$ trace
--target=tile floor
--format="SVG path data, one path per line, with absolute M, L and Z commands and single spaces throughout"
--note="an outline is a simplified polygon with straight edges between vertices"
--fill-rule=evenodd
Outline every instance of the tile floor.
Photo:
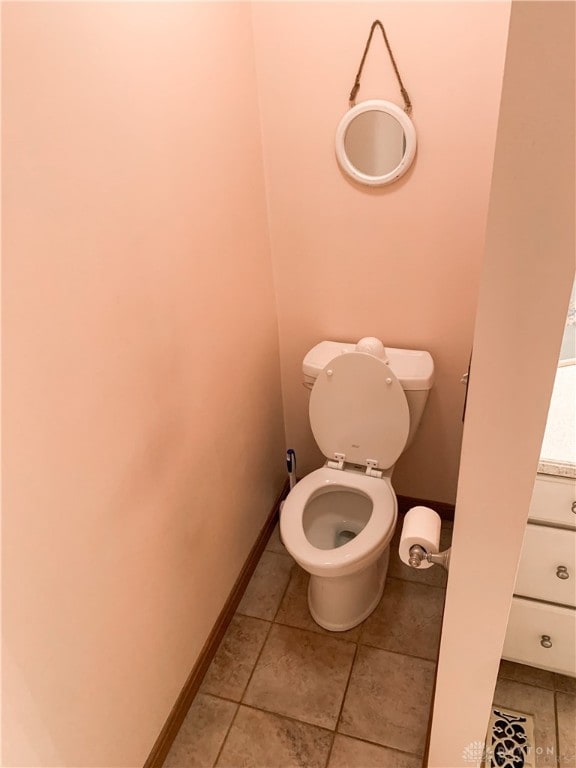
M 165 768 L 199 768 L 221 766 L 228 768 L 421 768 L 441 629 L 446 577 L 439 567 L 417 573 L 401 563 L 396 552 L 401 524 L 391 545 L 391 560 L 385 593 L 377 609 L 363 624 L 344 633 L 328 633 L 313 622 L 307 607 L 308 575 L 296 565 L 281 543 L 276 528 L 265 550 L 165 763 Z M 451 525 L 443 527 L 442 546 L 449 546 Z
M 410 569 L 397 558 L 400 524 L 391 546 L 391 560 L 385 593 L 377 609 L 363 624 L 343 633 L 329 633 L 314 623 L 307 609 L 307 576 L 284 550 L 276 528 L 167 758 L 165 768 L 411 768 L 421 768 L 427 728 L 445 592 L 446 572 L 436 567 L 421 572 Z M 493 703 L 534 715 L 537 765 L 576 768 L 576 680 L 503 660 Z M 443 524 L 441 548 L 450 546 L 451 524 Z
M 576 768 L 576 679 L 531 667 L 502 660 L 494 696 L 494 704 L 533 715 L 537 766 L 556 766 L 560 768 Z

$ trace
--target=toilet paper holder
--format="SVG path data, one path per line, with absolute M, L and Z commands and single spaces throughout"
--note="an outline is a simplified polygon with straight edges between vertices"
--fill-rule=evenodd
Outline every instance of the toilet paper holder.
M 422 562 L 426 561 L 430 563 L 440 565 L 448 571 L 449 567 L 451 548 L 438 553 L 429 553 L 422 546 L 415 544 L 409 548 L 409 566 L 413 568 L 419 568 Z

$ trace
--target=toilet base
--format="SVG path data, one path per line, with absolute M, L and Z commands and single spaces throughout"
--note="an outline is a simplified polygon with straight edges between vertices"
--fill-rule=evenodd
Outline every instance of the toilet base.
M 354 574 L 330 578 L 311 575 L 308 590 L 308 603 L 310 612 L 315 622 L 325 629 L 336 632 L 349 630 L 364 621 L 376 608 L 381 598 L 385 584 L 389 561 L 390 550 L 389 545 L 375 562 Z

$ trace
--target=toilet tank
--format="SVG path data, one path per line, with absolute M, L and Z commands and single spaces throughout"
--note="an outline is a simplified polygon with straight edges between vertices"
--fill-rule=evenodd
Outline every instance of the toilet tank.
M 405 393 L 409 408 L 410 420 L 410 428 L 406 446 L 409 446 L 419 425 L 434 378 L 434 364 L 431 356 L 427 351 L 413 350 L 385 347 L 388 364 L 400 383 Z M 356 343 L 350 343 L 331 341 L 321 341 L 312 348 L 306 355 L 303 362 L 304 386 L 311 390 L 318 375 L 332 360 L 340 355 L 356 351 Z

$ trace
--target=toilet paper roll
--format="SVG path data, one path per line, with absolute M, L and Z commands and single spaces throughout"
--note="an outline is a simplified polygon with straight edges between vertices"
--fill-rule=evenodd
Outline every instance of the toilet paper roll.
M 405 564 L 409 565 L 409 551 L 412 546 L 417 544 L 430 553 L 438 553 L 439 547 L 441 524 L 441 518 L 434 510 L 423 506 L 418 506 L 410 509 L 404 518 L 399 547 L 400 558 Z M 434 564 L 424 561 L 420 564 L 420 569 L 429 568 Z

